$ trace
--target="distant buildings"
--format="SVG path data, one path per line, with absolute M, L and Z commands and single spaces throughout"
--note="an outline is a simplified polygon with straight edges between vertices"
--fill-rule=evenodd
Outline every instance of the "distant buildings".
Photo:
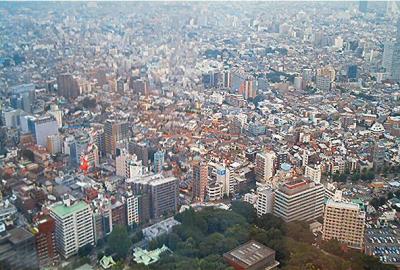
M 340 202 L 332 200 L 328 200 L 326 204 L 324 213 L 323 232 L 322 236 L 324 240 L 336 239 L 352 248 L 359 249 L 363 248 L 366 213 L 361 208 L 359 204 L 344 202 Z
M 75 202 L 73 203 L 67 195 L 62 204 L 53 205 L 50 209 L 50 215 L 55 221 L 56 247 L 58 251 L 64 258 L 68 258 L 73 255 L 77 254 L 78 249 L 88 244 L 94 244 L 94 237 L 93 224 L 92 211 L 89 205 L 83 201 Z
M 275 201 L 274 214 L 277 216 L 282 218 L 285 222 L 289 222 L 297 220 L 304 221 L 310 221 L 322 216 L 323 212 L 324 196 L 324 189 L 323 185 L 315 183 L 303 178 L 295 179 L 290 182 L 283 184 L 280 188 L 275 191 Z

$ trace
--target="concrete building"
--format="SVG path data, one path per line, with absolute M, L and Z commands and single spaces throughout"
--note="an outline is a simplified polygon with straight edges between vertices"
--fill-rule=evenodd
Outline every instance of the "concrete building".
M 359 204 L 336 201 L 329 199 L 326 204 L 324 214 L 323 232 L 322 236 L 324 240 L 336 239 L 352 248 L 358 249 L 362 249 L 364 240 L 364 233 L 366 213 L 361 208 Z
M 174 177 L 165 177 L 160 174 L 156 174 L 143 177 L 136 179 L 132 182 L 133 186 L 134 194 L 138 195 L 142 195 L 146 194 L 149 195 L 150 203 L 149 207 L 150 211 L 150 216 L 153 218 L 157 218 L 165 214 L 176 213 L 178 205 L 179 187 L 178 179 Z
M 126 149 L 122 149 L 119 153 L 119 154 L 116 158 L 116 175 L 121 176 L 125 178 L 133 178 L 141 176 L 143 174 L 143 170 L 142 161 L 137 159 L 137 156 L 134 154 L 129 154 L 129 153 Z
M 266 152 L 262 153 L 257 153 L 256 158 L 255 172 L 257 181 L 258 181 L 262 183 L 266 183 L 274 176 L 275 168 L 274 166 L 276 157 L 275 153 L 271 151 Z
M 46 267 L 51 266 L 59 262 L 59 255 L 56 249 L 55 234 L 55 223 L 54 219 L 49 216 L 41 216 L 36 219 L 35 224 L 33 228 L 34 235 L 35 237 L 37 254 L 39 262 L 39 266 L 42 268 Z
M 75 98 L 79 96 L 80 94 L 80 90 L 79 85 L 76 79 L 70 74 L 62 74 L 58 76 L 57 77 L 57 83 L 58 95 L 63 97 L 67 99 L 71 98 Z
M 316 183 L 320 183 L 322 172 L 321 166 L 319 165 L 308 165 L 306 166 L 305 167 L 305 177 L 309 178 Z
M 206 163 L 199 160 L 195 161 L 194 162 L 192 168 L 193 177 L 193 181 L 192 194 L 194 199 L 203 202 L 205 198 L 208 179 L 208 167 Z
M 274 202 L 274 193 L 272 189 L 270 188 L 257 188 L 257 201 L 255 207 L 256 205 L 257 215 L 261 216 L 268 213 L 272 213 L 273 212 Z
M 59 134 L 58 129 L 58 125 L 56 119 L 52 116 L 43 116 L 43 117 L 31 119 L 28 119 L 28 128 L 34 137 L 36 141 L 36 144 L 42 146 L 46 147 L 47 145 L 47 137 L 53 135 L 57 135 Z
M 128 192 L 126 195 L 126 209 L 127 215 L 126 213 L 127 219 L 127 225 L 130 226 L 134 225 L 135 224 L 139 224 L 140 222 L 139 209 L 139 196 L 134 195 L 132 192 Z
M 308 179 L 298 178 L 286 183 L 275 191 L 275 198 L 274 215 L 282 218 L 285 222 L 289 222 L 297 220 L 304 221 L 310 221 L 322 216 L 323 212 L 324 196 L 324 189 L 323 185 L 313 182 Z
M 127 138 L 129 134 L 129 129 L 128 122 L 124 121 L 111 120 L 107 120 L 104 127 L 105 137 L 105 149 L 107 154 L 110 154 L 114 156 L 116 155 L 116 150 L 117 142 L 119 141 Z
M 84 246 L 87 244 L 94 244 L 94 237 L 93 224 L 92 211 L 89 205 L 83 201 L 76 202 L 72 203 L 70 198 L 66 197 L 61 204 L 56 204 L 50 207 L 50 215 L 55 220 L 56 228 L 55 230 L 56 234 L 56 247 L 58 251 L 64 258 L 68 258 L 73 255 L 77 254 L 79 248 Z
M 61 153 L 62 151 L 62 143 L 61 138 L 58 134 L 56 135 L 51 135 L 47 137 L 47 150 L 49 153 L 55 155 L 53 154 Z
M 50 107 L 50 110 L 47 112 L 50 114 L 56 119 L 58 126 L 58 128 L 61 128 L 63 124 L 62 119 L 62 112 L 56 104 L 52 104 Z
M 10 230 L 6 232 L 4 224 L 0 224 L 0 260 L 6 269 L 39 269 L 36 251 L 35 243 L 35 239 L 33 234 L 23 228 L 18 227 Z
M 161 173 L 162 171 L 163 166 L 165 161 L 165 155 L 164 151 L 157 151 L 154 155 L 153 169 L 154 173 Z
M 224 260 L 232 267 L 236 270 L 246 270 L 244 269 L 253 270 L 271 270 L 276 269 L 279 264 L 279 262 L 275 260 L 275 251 L 254 240 L 250 240 L 250 241 L 228 252 L 223 254 Z

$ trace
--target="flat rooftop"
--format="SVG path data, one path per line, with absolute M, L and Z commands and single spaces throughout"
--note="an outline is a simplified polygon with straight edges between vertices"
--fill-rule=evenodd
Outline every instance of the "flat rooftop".
M 64 217 L 69 215 L 75 212 L 80 211 L 86 208 L 87 206 L 88 205 L 84 202 L 82 201 L 74 203 L 70 206 L 65 206 L 67 205 L 63 204 L 54 205 L 51 209 L 56 215 L 60 217 Z
M 266 258 L 273 256 L 275 257 L 275 252 L 274 250 L 263 245 L 253 240 L 248 242 L 224 254 L 224 257 L 232 261 L 246 269 L 258 263 Z

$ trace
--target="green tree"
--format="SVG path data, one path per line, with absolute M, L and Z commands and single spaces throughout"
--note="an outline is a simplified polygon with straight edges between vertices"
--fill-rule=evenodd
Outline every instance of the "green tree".
M 129 249 L 131 245 L 127 231 L 126 227 L 119 225 L 115 226 L 113 230 L 108 237 L 107 241 L 108 247 L 113 254 L 115 253 L 116 254 L 118 258 L 124 258 L 128 255 Z
M 246 218 L 247 222 L 252 223 L 254 222 L 257 217 L 257 214 L 255 208 L 249 203 L 237 200 L 231 203 L 231 205 L 230 209 L 234 212 Z

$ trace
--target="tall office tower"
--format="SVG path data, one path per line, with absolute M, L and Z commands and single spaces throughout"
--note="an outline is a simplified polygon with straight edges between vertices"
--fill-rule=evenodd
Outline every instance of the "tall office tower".
M 230 71 L 225 70 L 222 75 L 223 87 L 226 88 L 231 88 L 232 84 L 232 80 Z
M 126 196 L 125 194 L 126 202 L 126 208 L 127 224 L 128 226 L 137 225 L 140 223 L 139 206 L 139 196 L 135 195 L 131 192 L 127 192 Z
M 165 160 L 165 152 L 160 150 L 155 153 L 154 154 L 154 159 L 153 170 L 155 173 L 159 173 L 162 172 L 163 167 Z
M 391 76 L 392 70 L 392 63 L 394 48 L 394 43 L 389 41 L 386 41 L 384 45 L 384 49 L 382 57 L 382 67 L 385 68 L 385 71 L 387 75 Z
M 374 144 L 372 150 L 372 156 L 373 166 L 375 170 L 384 168 L 383 167 L 385 162 L 385 152 L 386 148 L 384 144 L 383 143 L 379 141 L 380 142 L 374 142 Z
M 106 153 L 115 156 L 116 152 L 116 150 L 117 142 L 124 139 L 127 139 L 129 134 L 129 127 L 128 122 L 125 121 L 107 120 L 104 127 L 105 135 L 105 145 Z
M 257 153 L 256 158 L 255 172 L 257 181 L 261 182 L 262 183 L 266 183 L 274 176 L 275 170 L 274 164 L 275 162 L 276 157 L 275 153 L 271 151 L 261 153 Z
M 36 141 L 36 144 L 42 146 L 46 147 L 47 145 L 47 137 L 53 135 L 58 135 L 58 125 L 56 119 L 52 116 L 43 116 L 43 117 L 32 119 L 28 119 L 28 128 L 34 137 Z
M 95 135 L 95 144 L 97 145 L 99 153 L 99 157 L 100 155 L 102 157 L 106 155 L 105 142 L 105 134 L 104 129 L 97 129 Z
M 54 105 L 54 104 L 50 106 L 50 110 L 47 112 L 52 115 L 53 115 L 56 120 L 58 124 L 58 127 L 61 128 L 62 126 L 62 112 L 59 108 L 58 105 Z
M 294 78 L 294 88 L 297 90 L 302 90 L 303 88 L 303 81 L 302 77 L 297 76 L 295 77 Z
M 179 189 L 178 191 L 179 184 L 178 179 L 174 177 L 170 177 L 164 178 L 161 174 L 157 174 L 144 177 L 137 179 L 133 182 L 132 181 L 134 194 L 143 195 L 148 194 L 150 201 L 150 214 L 152 218 L 158 218 L 165 214 L 169 214 L 177 212 Z
M 75 98 L 79 96 L 80 95 L 80 91 L 78 83 L 76 79 L 70 74 L 62 74 L 58 76 L 57 77 L 57 83 L 58 95 L 63 97 L 67 99 L 71 98 Z
M 323 185 L 315 183 L 305 179 L 299 178 L 286 183 L 275 191 L 275 200 L 274 215 L 282 218 L 285 222 L 289 222 L 297 220 L 304 221 L 310 221 L 322 216 L 323 212 L 324 196 L 324 189 Z
M 47 150 L 49 153 L 55 155 L 53 154 L 61 153 L 62 149 L 62 146 L 61 139 L 60 135 L 51 135 L 47 137 L 47 144 L 46 146 Z
M 90 168 L 97 167 L 99 167 L 100 163 L 99 152 L 98 148 L 96 144 L 89 144 L 89 145 L 86 152 L 85 151 L 85 155 L 88 161 Z
M 39 267 L 42 268 L 49 266 L 51 266 L 59 261 L 59 256 L 56 250 L 55 237 L 55 223 L 54 219 L 49 216 L 39 216 L 34 219 L 34 225 L 33 230 L 36 242 L 36 246 L 37 254 L 39 262 Z
M 313 182 L 318 183 L 320 183 L 321 177 L 322 176 L 322 172 L 321 165 L 306 165 L 305 168 L 305 177 L 306 177 L 310 178 Z
M 242 89 L 243 89 L 241 94 L 242 94 L 245 99 L 254 98 L 256 97 L 257 93 L 257 89 L 255 80 L 251 78 L 249 78 L 244 81 Z
M 359 3 L 359 11 L 363 13 L 369 12 L 368 11 L 368 2 L 364 0 L 360 0 Z
M 397 31 L 396 40 L 393 47 L 393 52 L 391 69 L 391 79 L 395 81 L 400 81 L 400 19 L 398 19 L 397 26 Z
M 205 198 L 206 193 L 206 189 L 208 181 L 208 166 L 206 162 L 198 160 L 195 160 L 192 166 L 193 180 L 192 194 L 194 199 L 203 202 Z
M 274 193 L 272 189 L 270 188 L 257 188 L 257 200 L 256 204 L 257 216 L 261 216 L 268 213 L 272 213 L 273 212 L 274 202 Z
M 57 204 L 50 207 L 50 215 L 55 221 L 56 243 L 56 247 L 58 251 L 64 258 L 68 258 L 73 255 L 77 254 L 79 248 L 89 244 L 94 244 L 94 237 L 93 224 L 92 211 L 89 205 L 83 201 L 72 202 L 70 198 L 65 197 L 62 204 Z
M 331 199 L 327 201 L 325 208 L 323 223 L 323 231 L 322 238 L 325 240 L 335 239 L 348 245 L 349 247 L 362 250 L 364 238 L 364 231 L 366 214 L 361 208 L 359 204 L 336 201 Z
M 134 77 L 132 77 L 130 81 L 130 87 L 132 90 L 134 94 L 148 95 L 150 91 L 149 84 L 148 80 L 144 78 Z
M 25 111 L 26 112 L 31 113 L 35 98 L 35 85 L 33 84 L 21 84 L 23 85 L 18 85 L 10 88 L 11 97 L 10 100 L 10 105 L 15 109 L 21 109 Z

